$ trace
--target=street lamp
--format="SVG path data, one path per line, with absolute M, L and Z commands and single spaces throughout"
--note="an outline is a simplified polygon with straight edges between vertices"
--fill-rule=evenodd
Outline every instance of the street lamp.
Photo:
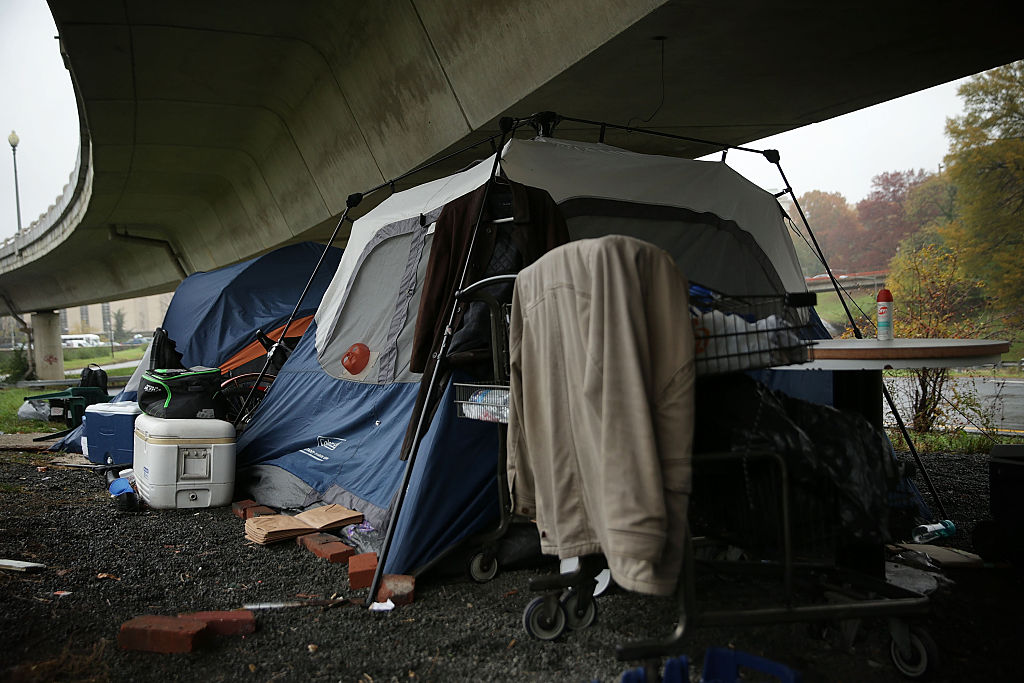
M 12 130 L 11 134 L 7 137 L 12 150 L 12 156 L 14 171 L 14 176 L 16 200 L 17 230 L 20 234 L 21 228 L 20 199 L 18 185 L 18 179 L 16 157 L 16 148 L 20 141 L 16 132 Z

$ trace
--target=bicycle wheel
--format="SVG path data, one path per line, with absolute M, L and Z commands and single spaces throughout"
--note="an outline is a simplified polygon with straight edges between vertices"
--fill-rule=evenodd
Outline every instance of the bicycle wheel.
M 248 421 L 264 398 L 276 376 L 267 374 L 261 380 L 258 373 L 246 373 L 225 380 L 221 385 L 221 394 L 227 406 L 226 420 L 234 424 L 237 428 Z

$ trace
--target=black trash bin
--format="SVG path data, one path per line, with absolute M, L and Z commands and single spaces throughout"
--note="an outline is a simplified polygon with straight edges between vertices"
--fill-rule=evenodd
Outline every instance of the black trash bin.
M 997 533 L 997 542 L 1001 549 L 1003 555 L 1019 568 L 1024 568 L 1024 484 L 1024 445 L 994 445 L 990 452 L 989 466 L 990 506 Z

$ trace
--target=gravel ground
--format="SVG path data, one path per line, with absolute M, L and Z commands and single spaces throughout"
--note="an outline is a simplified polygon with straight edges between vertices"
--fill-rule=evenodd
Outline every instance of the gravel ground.
M 678 611 L 674 599 L 656 599 L 613 589 L 599 599 L 599 618 L 591 628 L 568 633 L 555 642 L 540 642 L 525 635 L 520 616 L 531 597 L 528 580 L 551 569 L 550 565 L 505 571 L 488 584 L 420 576 L 414 604 L 386 613 L 373 613 L 353 605 L 291 608 L 257 611 L 257 632 L 245 637 L 220 637 L 193 653 L 172 655 L 120 650 L 116 643 L 119 625 L 135 616 L 237 608 L 249 603 L 320 597 L 365 597 L 365 591 L 349 591 L 346 569 L 319 559 L 291 542 L 261 548 L 243 539 L 243 523 L 227 509 L 120 512 L 110 503 L 101 474 L 51 465 L 49 454 L 2 451 L 0 455 L 0 558 L 40 562 L 47 567 L 34 575 L 0 570 L 0 679 L 19 681 L 408 681 L 615 681 L 632 663 L 615 661 L 616 644 L 671 631 Z M 956 583 L 933 594 L 931 615 L 924 622 L 940 648 L 942 662 L 935 680 L 1020 680 L 1019 666 L 1011 653 L 1019 646 L 1019 615 L 1024 605 L 1021 575 L 1009 569 L 988 567 L 945 572 Z M 832 623 L 693 629 L 682 648 L 699 667 L 706 647 L 727 645 L 775 660 L 801 671 L 805 681 L 881 682 L 903 680 L 890 662 L 888 633 L 882 620 L 865 620 L 851 644 Z M 933 455 L 925 461 L 952 517 L 962 526 L 950 545 L 970 550 L 970 532 L 976 520 L 989 518 L 987 455 Z M 732 582 L 728 590 L 763 595 L 747 582 Z M 699 593 L 717 608 L 719 585 Z

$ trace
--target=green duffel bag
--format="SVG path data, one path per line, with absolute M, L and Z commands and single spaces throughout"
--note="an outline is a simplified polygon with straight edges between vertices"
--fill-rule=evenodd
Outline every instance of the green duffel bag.
M 196 366 L 188 369 L 155 369 L 144 372 L 138 393 L 138 402 L 142 412 L 154 417 L 172 419 L 224 419 L 227 407 L 221 393 L 221 372 L 219 368 Z

